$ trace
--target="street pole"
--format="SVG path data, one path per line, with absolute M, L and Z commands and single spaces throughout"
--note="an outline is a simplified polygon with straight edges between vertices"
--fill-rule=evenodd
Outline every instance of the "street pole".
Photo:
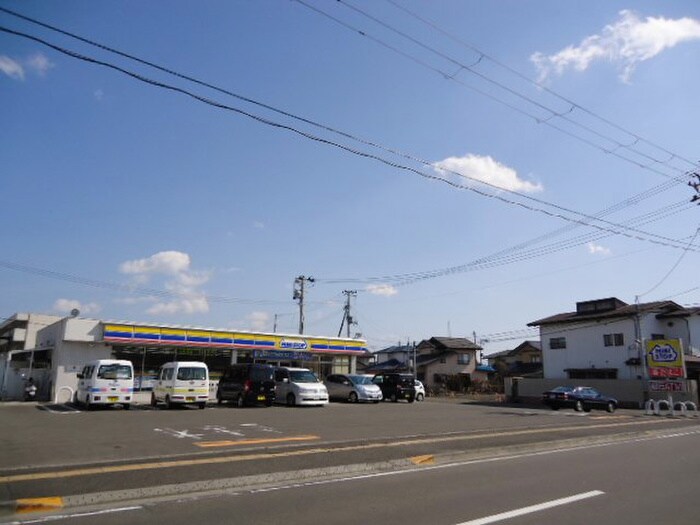
M 295 278 L 294 285 L 294 290 L 293 299 L 298 301 L 299 307 L 299 334 L 303 334 L 304 330 L 304 292 L 305 282 L 313 283 L 316 280 L 312 277 L 306 277 L 302 275 Z

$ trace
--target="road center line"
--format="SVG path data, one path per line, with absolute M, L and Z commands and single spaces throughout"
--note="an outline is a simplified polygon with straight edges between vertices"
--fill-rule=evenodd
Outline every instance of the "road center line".
M 49 479 L 59 479 L 82 476 L 123 472 L 217 464 L 256 460 L 262 460 L 337 452 L 342 452 L 432 444 L 494 438 L 499 436 L 534 435 L 559 431 L 573 431 L 590 429 L 619 428 L 630 426 L 644 426 L 664 422 L 653 419 L 646 421 L 611 423 L 586 426 L 549 427 L 534 429 L 492 431 L 472 434 L 406 439 L 392 442 L 366 443 L 342 446 L 325 446 L 317 448 L 275 452 L 262 452 L 232 456 L 222 456 L 192 459 L 180 459 L 95 467 L 88 467 L 17 474 L 0 476 L 0 484 Z
M 525 515 L 576 502 L 605 494 L 604 492 L 597 490 L 579 494 L 542 503 L 502 513 L 460 523 L 459 525 L 485 525 L 512 518 Z

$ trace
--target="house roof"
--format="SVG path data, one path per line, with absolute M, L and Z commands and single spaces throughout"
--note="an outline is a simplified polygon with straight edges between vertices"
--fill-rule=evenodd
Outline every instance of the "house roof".
M 396 371 L 407 370 L 408 366 L 404 363 L 395 359 L 391 359 L 387 361 L 377 364 L 370 366 L 365 369 L 366 373 L 367 372 Z
M 528 323 L 528 326 L 538 326 L 554 324 L 581 323 L 579 322 L 629 317 L 639 314 L 650 313 L 657 313 L 667 315 L 672 312 L 680 313 L 680 311 L 687 311 L 683 307 L 672 301 L 660 301 L 630 305 L 615 298 L 610 298 L 598 301 L 600 303 L 605 302 L 610 305 L 610 308 L 602 310 L 579 308 L 582 306 L 590 305 L 596 302 L 592 301 L 577 303 L 577 311 L 573 312 L 562 313 L 551 316 Z
M 388 354 L 400 352 L 406 352 L 413 351 L 413 346 L 409 345 L 396 345 L 383 349 L 373 353 L 376 354 Z
M 480 350 L 483 348 L 466 338 L 436 337 L 432 337 L 428 340 L 420 343 L 427 343 L 440 350 Z

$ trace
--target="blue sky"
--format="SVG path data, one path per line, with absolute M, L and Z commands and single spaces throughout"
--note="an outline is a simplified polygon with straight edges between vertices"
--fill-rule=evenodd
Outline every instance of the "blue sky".
M 0 11 L 0 25 L 306 134 L 260 122 L 233 110 L 213 107 L 180 92 L 148 84 L 110 68 L 79 60 L 27 38 L 0 31 L 0 164 L 2 173 L 0 315 L 23 311 L 63 314 L 77 306 L 85 317 L 271 331 L 296 332 L 299 308 L 292 298 L 294 277 L 314 276 L 306 288 L 306 334 L 336 335 L 341 324 L 345 290 L 355 290 L 352 333 L 361 333 L 372 349 L 433 336 L 477 336 L 489 354 L 537 337 L 526 323 L 545 316 L 574 309 L 576 301 L 615 296 L 627 302 L 669 299 L 687 305 L 700 303 L 700 284 L 697 277 L 700 208 L 693 203 L 688 173 L 698 169 L 700 6 L 696 1 L 492 1 L 390 1 L 82 2 L 0 1 L 0 6 L 269 106 L 265 108 L 154 69 Z

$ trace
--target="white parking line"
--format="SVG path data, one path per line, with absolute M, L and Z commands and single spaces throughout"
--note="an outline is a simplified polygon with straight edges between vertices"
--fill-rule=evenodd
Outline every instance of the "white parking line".
M 8 525 L 24 525 L 44 523 L 60 520 L 87 517 L 92 517 L 102 515 L 143 509 L 143 506 L 129 506 L 131 507 L 126 507 L 107 509 L 97 511 L 46 516 L 39 518 L 9 522 Z
M 498 514 L 460 523 L 459 525 L 485 525 L 520 516 L 537 512 L 559 506 L 565 505 L 605 494 L 604 492 L 597 490 L 579 494 L 546 502 Z

